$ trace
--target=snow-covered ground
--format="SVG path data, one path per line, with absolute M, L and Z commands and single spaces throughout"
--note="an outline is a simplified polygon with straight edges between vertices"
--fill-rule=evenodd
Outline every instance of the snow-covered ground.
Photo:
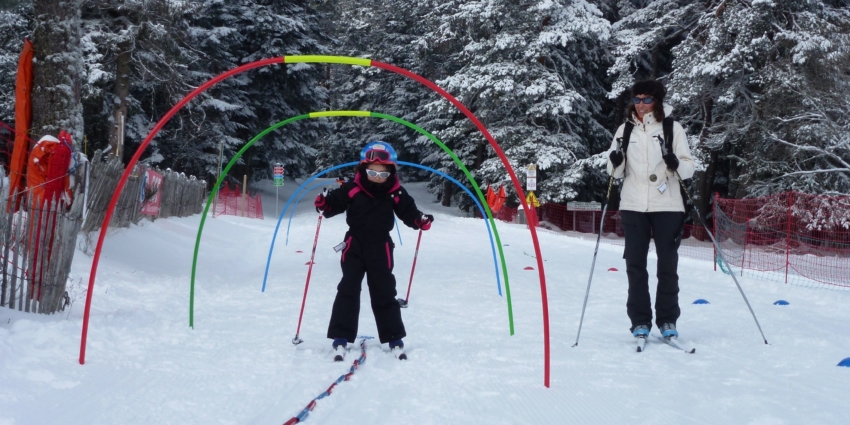
M 850 423 L 850 369 L 836 365 L 850 354 L 850 292 L 810 289 L 740 277 L 770 345 L 765 345 L 733 281 L 706 261 L 680 259 L 682 315 L 678 323 L 683 343 L 697 347 L 693 355 L 653 342 L 644 353 L 635 353 L 625 309 L 627 286 L 621 246 L 601 245 L 579 346 L 573 348 L 595 242 L 541 229 L 539 235 L 545 261 L 551 329 L 551 389 L 543 386 L 543 342 L 540 286 L 534 258 L 529 232 L 524 226 L 498 222 L 509 271 L 517 334 L 510 336 L 506 300 L 498 296 L 489 242 L 484 222 L 438 205 L 419 184 L 408 186 L 422 210 L 436 215 L 434 227 L 423 235 L 408 309 L 404 310 L 409 360 L 401 363 L 373 340 L 367 343 L 368 359 L 352 377 L 319 402 L 305 423 L 347 424 L 845 424 Z M 265 221 L 224 216 L 207 220 L 200 250 L 196 286 L 194 329 L 189 328 L 189 290 L 192 253 L 200 216 L 163 220 L 109 232 L 97 275 L 85 366 L 78 363 L 84 296 L 92 259 L 78 250 L 73 267 L 72 308 L 60 314 L 45 316 L 0 309 L 0 425 L 47 424 L 283 424 L 348 370 L 358 351 L 352 351 L 343 364 L 333 362 L 325 332 L 340 271 L 334 247 L 346 229 L 343 216 L 323 221 L 300 335 L 306 342 L 296 347 L 290 343 L 295 333 L 317 218 L 309 194 L 298 208 L 287 247 L 283 245 L 284 221 L 273 258 L 267 290 L 260 292 L 271 237 L 276 223 L 274 188 L 265 188 Z M 395 271 L 401 297 L 407 288 L 417 232 L 401 228 L 402 244 L 397 241 Z M 376 334 L 367 294 L 362 294 L 361 335 Z M 296 186 L 287 181 L 279 206 Z M 709 305 L 691 305 L 698 298 L 708 299 Z M 791 302 L 788 306 L 773 306 L 779 298 Z

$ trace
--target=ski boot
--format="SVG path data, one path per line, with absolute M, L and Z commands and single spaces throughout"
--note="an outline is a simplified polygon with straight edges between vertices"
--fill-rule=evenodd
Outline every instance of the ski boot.
M 649 326 L 645 325 L 638 325 L 634 327 L 632 333 L 635 338 L 637 346 L 636 351 L 638 352 L 642 352 L 644 351 L 649 333 Z
M 344 361 L 345 355 L 347 351 L 347 340 L 344 338 L 335 338 L 332 344 L 334 351 L 334 362 L 340 362 Z
M 393 341 L 389 342 L 389 346 L 393 354 L 397 359 L 402 360 L 408 360 L 404 350 L 404 342 L 401 339 Z
M 671 323 L 664 323 L 660 325 L 660 330 L 663 338 L 670 339 L 677 339 L 679 335 L 676 329 L 675 324 Z

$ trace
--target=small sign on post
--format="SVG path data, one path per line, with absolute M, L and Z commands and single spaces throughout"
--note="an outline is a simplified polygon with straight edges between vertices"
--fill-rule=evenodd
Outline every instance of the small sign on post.
M 276 211 L 275 215 L 278 215 L 279 192 L 279 188 L 284 185 L 284 168 L 282 164 L 276 163 L 273 169 L 273 175 L 274 185 L 276 188 Z
M 567 202 L 567 210 L 572 211 L 597 211 L 601 210 L 601 203 L 597 202 Z
M 537 178 L 536 173 L 537 169 L 535 164 L 530 164 L 526 169 L 526 191 L 536 191 L 536 182 Z
M 273 170 L 274 186 L 284 186 L 284 167 L 279 163 L 275 165 Z

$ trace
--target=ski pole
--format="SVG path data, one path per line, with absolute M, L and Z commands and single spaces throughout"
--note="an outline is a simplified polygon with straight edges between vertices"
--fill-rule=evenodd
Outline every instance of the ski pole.
M 417 241 L 413 263 L 409 281 L 409 284 L 406 297 L 404 299 L 398 298 L 397 300 L 401 308 L 408 308 L 408 302 L 414 273 L 420 244 L 422 234 L 422 230 L 420 229 Z
M 593 275 L 599 246 L 604 224 L 604 218 L 608 207 L 608 203 L 614 179 L 613 172 L 612 169 L 612 174 L 609 179 L 609 183 L 604 206 L 602 212 L 602 216 L 600 220 L 600 228 L 595 247 L 592 263 L 582 310 L 577 336 L 575 344 L 572 347 L 578 346 L 579 339 L 584 317 Z M 618 147 L 618 151 L 620 151 L 619 146 Z
M 305 286 L 296 333 L 295 337 L 291 340 L 294 345 L 301 344 L 303 340 L 299 338 L 300 331 L 306 299 L 310 279 L 313 266 L 319 233 L 323 216 L 320 212 L 318 219 L 318 222 L 311 255 Z
M 713 234 L 708 228 L 699 211 L 688 190 L 685 189 L 685 186 L 677 170 L 672 170 L 676 176 L 681 188 L 683 188 L 689 200 L 694 206 L 694 210 L 700 222 L 706 231 L 710 238 L 718 255 L 721 262 L 726 264 L 727 269 L 731 271 L 729 267 L 729 263 L 723 258 L 723 254 Z M 765 344 L 769 344 L 768 343 L 757 318 L 740 284 L 734 274 L 735 273 L 730 273 L 734 281 L 746 304 L 756 324 Z M 668 151 L 663 141 L 661 144 L 662 155 L 666 156 Z

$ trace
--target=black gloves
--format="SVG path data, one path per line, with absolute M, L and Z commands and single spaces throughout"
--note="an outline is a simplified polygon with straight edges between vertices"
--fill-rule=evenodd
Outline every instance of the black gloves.
M 663 159 L 667 166 L 669 170 L 674 171 L 676 171 L 679 165 L 679 161 L 675 154 L 671 152 L 666 155 L 663 156 Z
M 617 151 L 612 151 L 609 155 L 609 159 L 611 162 L 614 168 L 618 167 L 622 164 L 624 160 L 624 156 L 622 152 L 623 151 L 615 150 Z

